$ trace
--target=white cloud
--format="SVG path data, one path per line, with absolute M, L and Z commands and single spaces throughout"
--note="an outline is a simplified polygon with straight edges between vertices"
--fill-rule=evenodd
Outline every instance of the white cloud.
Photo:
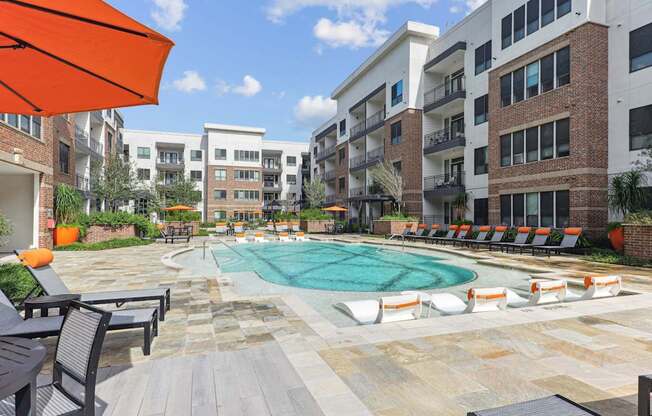
M 337 110 L 336 102 L 328 97 L 319 95 L 315 96 L 305 96 L 299 100 L 294 109 L 295 120 L 302 126 L 306 126 L 315 127 L 334 116 Z
M 354 20 L 346 21 L 334 22 L 326 18 L 321 18 L 313 29 L 314 36 L 323 42 L 327 45 L 334 48 L 344 46 L 348 46 L 351 48 L 356 49 L 361 47 L 372 46 L 376 47 L 381 45 L 389 36 L 389 32 L 378 28 L 375 24 L 365 24 Z
M 193 70 L 184 71 L 184 76 L 181 78 L 173 81 L 173 87 L 178 90 L 187 93 L 191 93 L 197 91 L 202 91 L 206 89 L 206 84 L 204 80 L 198 72 Z
M 449 7 L 449 12 L 453 14 L 461 13 L 462 12 L 462 8 L 460 6 L 454 5 Z
M 241 95 L 247 97 L 251 97 L 257 95 L 263 89 L 262 84 L 251 75 L 245 75 L 241 85 L 232 85 L 222 80 L 217 81 L 216 89 L 219 95 L 224 95 L 230 93 Z
M 458 3 L 463 3 L 466 9 L 467 13 L 469 13 L 476 9 L 486 2 L 488 0 L 454 0 Z M 463 11 L 461 6 L 453 5 L 449 9 L 451 13 L 459 13 Z
M 184 17 L 185 11 L 188 7 L 184 0 L 153 0 L 155 7 L 155 9 L 151 11 L 151 16 L 159 27 L 171 31 L 176 31 L 181 29 L 180 22 Z

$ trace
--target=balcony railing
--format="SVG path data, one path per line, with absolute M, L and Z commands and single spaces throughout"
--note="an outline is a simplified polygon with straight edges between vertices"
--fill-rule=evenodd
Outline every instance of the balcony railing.
M 386 113 L 384 107 L 383 109 L 375 113 L 366 119 L 366 128 L 365 130 L 367 133 L 371 131 L 376 129 L 384 124 Z
M 103 119 L 102 111 L 92 111 L 91 113 L 91 117 L 97 121 L 102 123 Z
M 384 147 L 380 147 L 375 149 L 368 152 L 364 155 L 357 156 L 350 159 L 350 169 L 360 168 L 369 166 L 379 161 L 382 161 L 384 157 Z
M 104 155 L 103 154 L 103 145 L 98 141 L 96 139 L 90 138 L 89 141 L 89 148 L 95 153 L 100 156 Z
M 463 192 L 465 185 L 465 175 L 464 171 L 458 171 L 460 172 L 450 173 L 439 175 L 431 176 L 424 178 L 424 192 L 450 193 Z
M 90 179 L 86 177 L 80 175 L 76 175 L 75 178 L 75 185 L 78 190 L 86 192 L 90 192 Z
M 335 170 L 331 170 L 331 171 L 324 172 L 321 176 L 323 181 L 330 181 L 335 179 L 337 175 Z
M 78 126 L 75 126 L 75 137 L 77 140 L 84 141 L 88 141 L 89 137 L 88 133 L 85 130 Z
M 434 150 L 438 148 L 442 150 L 452 147 L 459 144 L 463 146 L 465 142 L 465 135 L 463 131 L 447 128 L 424 135 L 424 150 Z
M 263 170 L 272 170 L 277 171 L 282 170 L 282 162 L 280 161 L 276 161 L 273 163 L 266 163 L 264 160 L 262 166 Z
M 424 94 L 424 107 L 429 107 L 433 108 L 437 107 L 450 99 L 453 99 L 456 95 L 460 95 L 465 92 L 465 77 L 462 76 L 440 85 L 429 91 Z
M 367 196 L 378 195 L 382 195 L 383 193 L 382 189 L 377 185 L 371 184 L 373 185 L 366 185 L 368 186 L 350 188 L 349 193 L 349 198 L 357 198 Z
M 327 204 L 331 204 L 336 202 L 338 198 L 338 194 L 329 194 L 331 195 L 326 195 L 325 199 L 325 203 Z
M 177 166 L 183 166 L 184 164 L 184 159 L 161 158 L 160 158 L 158 158 L 157 161 L 158 164 L 172 165 Z
M 380 147 L 370 151 L 366 154 L 368 164 L 377 162 L 378 161 L 382 161 L 384 157 L 384 147 Z
M 332 146 L 317 152 L 315 159 L 319 160 L 320 159 L 324 159 L 334 155 L 336 152 L 336 146 Z
M 352 140 L 363 136 L 366 129 L 366 123 L 363 119 L 363 121 L 353 126 L 350 130 L 350 139 Z

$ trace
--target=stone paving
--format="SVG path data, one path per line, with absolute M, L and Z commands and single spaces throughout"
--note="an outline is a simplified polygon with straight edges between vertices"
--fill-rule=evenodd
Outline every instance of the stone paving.
M 130 403 L 122 410 L 99 414 L 141 415 L 156 414 L 285 414 L 290 415 L 317 414 L 345 416 L 382 415 L 462 415 L 466 412 L 559 393 L 607 415 L 627 416 L 636 414 L 635 398 L 637 375 L 652 372 L 652 294 L 639 295 L 486 314 L 434 318 L 400 323 L 337 329 L 296 296 L 236 298 L 231 287 L 221 287 L 221 279 L 166 268 L 159 257 L 182 246 L 157 245 L 90 253 L 57 252 L 54 267 L 74 292 L 168 285 L 172 286 L 172 310 L 162 324 L 150 358 L 140 352 L 141 338 L 133 331 L 108 334 L 102 359 L 103 381 L 97 391 L 110 410 L 118 403 Z M 167 360 L 173 360 L 168 377 L 187 376 L 179 359 L 189 358 L 197 367 L 203 356 L 242 351 L 259 354 L 260 348 L 276 348 L 288 361 L 293 375 L 286 391 L 264 390 L 253 412 L 243 396 L 229 408 L 218 371 L 210 383 L 217 398 L 207 403 L 214 411 L 206 411 L 206 406 L 167 407 L 158 404 L 153 412 L 152 394 L 156 393 L 156 378 L 142 378 L 154 366 L 164 373 Z M 495 261 L 530 267 L 545 272 L 580 274 L 595 271 L 593 265 L 570 257 L 488 256 L 485 251 L 478 261 Z M 651 271 L 602 265 L 601 273 L 620 273 L 626 276 L 626 285 L 645 292 L 652 287 Z M 117 384 L 112 374 L 122 373 L 120 380 L 135 386 L 144 381 L 143 387 L 118 394 L 111 386 Z M 302 412 L 300 404 L 290 408 L 287 403 L 314 403 L 320 408 Z M 297 402 L 290 400 L 294 390 L 311 395 Z M 278 399 L 288 396 L 284 413 L 277 413 Z M 173 396 L 175 388 L 168 387 L 167 394 Z M 205 397 L 200 390 L 197 401 Z M 194 393 L 187 400 L 196 401 Z

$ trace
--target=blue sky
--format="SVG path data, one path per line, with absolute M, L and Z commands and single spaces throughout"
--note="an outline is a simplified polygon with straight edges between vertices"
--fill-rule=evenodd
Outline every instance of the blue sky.
M 311 131 L 332 114 L 335 104 L 328 98 L 331 91 L 390 35 L 407 20 L 414 20 L 438 26 L 443 31 L 485 0 L 107 0 L 115 7 L 173 39 L 175 43 L 165 68 L 160 94 L 160 105 L 124 109 L 126 128 L 182 132 L 201 132 L 203 122 L 246 125 L 266 128 L 270 139 L 308 141 Z

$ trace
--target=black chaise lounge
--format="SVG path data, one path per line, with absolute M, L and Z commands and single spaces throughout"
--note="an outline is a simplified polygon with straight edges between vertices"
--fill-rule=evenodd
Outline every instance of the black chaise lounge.
M 502 252 L 505 246 L 510 245 L 514 245 L 514 244 L 518 245 L 527 243 L 531 229 L 531 227 L 519 227 L 517 230 L 517 234 L 514 241 L 510 242 L 490 243 L 489 246 L 491 251 L 494 247 L 499 247 Z
M 450 242 L 454 245 L 458 242 L 462 243 L 467 240 L 467 238 L 468 234 L 471 229 L 471 225 L 466 224 L 464 225 L 459 226 L 459 231 L 456 236 L 455 236 L 451 238 L 439 240 L 439 241 L 445 245 L 449 242 Z
M 413 234 L 406 236 L 405 237 L 406 240 L 411 240 L 413 241 L 419 238 L 421 238 L 427 235 L 428 233 L 427 225 L 425 224 L 418 224 L 417 229 L 417 231 Z
M 455 235 L 458 231 L 459 227 L 456 225 L 450 225 L 448 230 L 445 236 L 441 237 L 431 237 L 426 240 L 432 243 L 436 243 L 441 242 L 445 240 L 451 240 Z
M 473 239 L 466 239 L 461 242 L 461 245 L 465 245 L 470 247 L 472 243 L 483 243 L 488 241 L 487 238 L 488 235 L 491 230 L 491 226 L 480 226 L 478 231 L 478 235 Z
M 496 226 L 492 235 L 491 239 L 482 241 L 478 241 L 478 239 L 468 241 L 469 246 L 472 246 L 478 248 L 481 246 L 485 246 L 489 247 L 493 244 L 501 243 L 508 228 L 507 226 Z
M 555 253 L 570 252 L 576 250 L 577 243 L 580 237 L 582 232 L 582 228 L 574 227 L 564 228 L 564 234 L 559 246 L 554 246 L 549 245 L 533 246 L 532 248 L 532 252 L 533 256 L 537 251 L 545 252 L 549 257 L 551 253 Z
M 63 416 L 90 416 L 95 415 L 95 391 L 98 365 L 104 339 L 112 314 L 77 302 L 73 302 L 63 322 L 57 342 L 53 363 L 52 380 L 50 384 L 40 386 L 36 389 L 35 406 L 32 415 Z M 14 414 L 15 404 L 14 396 L 0 401 L 0 414 L 5 415 Z M 80 389 L 74 389 L 72 385 L 78 385 Z M 79 390 L 83 391 L 83 395 L 78 394 Z M 63 375 L 67 377 L 63 382 Z
M 501 248 L 508 252 L 511 248 L 514 253 L 519 248 L 521 255 L 525 249 L 529 249 L 534 247 L 538 247 L 545 246 L 549 238 L 551 232 L 551 228 L 540 228 L 535 231 L 535 235 L 530 243 L 524 243 L 520 244 L 514 243 L 505 243 Z
M 114 304 L 118 307 L 128 302 L 159 301 L 159 306 L 158 316 L 161 321 L 165 321 L 165 315 L 166 311 L 170 310 L 170 288 L 166 287 L 159 288 L 97 292 L 81 293 L 81 302 L 88 304 Z M 38 283 L 45 294 L 49 296 L 67 294 L 72 293 L 50 265 L 45 265 L 38 268 L 33 268 L 25 263 L 24 265 Z M 16 250 L 15 253 L 19 256 L 26 250 Z
M 0 336 L 10 336 L 26 338 L 39 338 L 59 335 L 64 317 L 60 316 L 52 316 L 23 319 L 14 306 L 4 293 L 0 290 Z M 117 310 L 112 312 L 108 330 L 118 330 L 143 328 L 144 340 L 143 351 L 144 355 L 150 355 L 153 337 L 158 336 L 158 313 L 156 308 L 148 309 L 131 309 Z M 67 306 L 67 302 L 60 306 Z
M 437 232 L 438 233 L 440 229 L 440 225 L 438 224 L 432 224 L 429 232 L 425 235 L 417 236 L 413 237 L 414 241 L 426 241 L 429 239 L 436 237 Z
M 404 240 L 405 240 L 406 237 L 413 235 L 412 230 L 411 232 L 412 224 L 410 223 L 405 225 L 403 232 L 400 234 L 396 234 L 386 235 L 385 237 L 389 239 L 400 238 Z

